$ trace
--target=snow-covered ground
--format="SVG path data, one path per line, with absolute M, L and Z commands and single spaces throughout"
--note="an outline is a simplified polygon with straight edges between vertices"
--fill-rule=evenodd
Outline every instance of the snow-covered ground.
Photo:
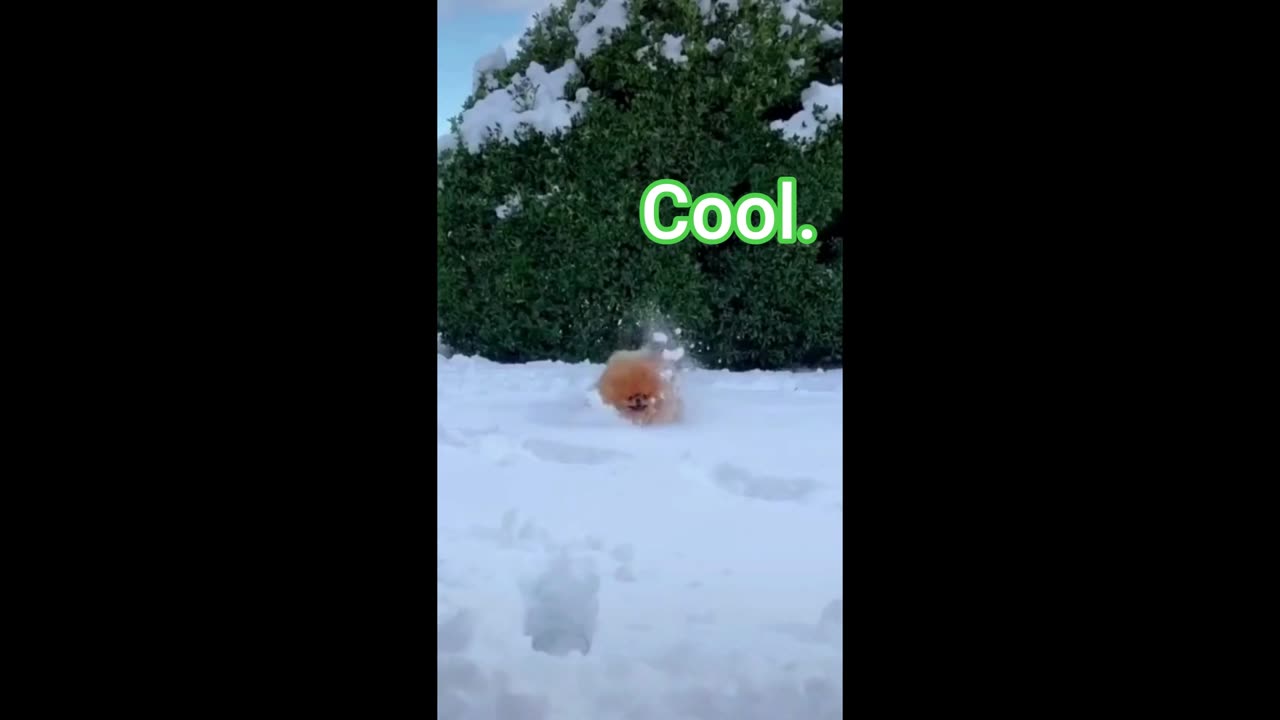
M 476 358 L 438 356 L 438 379 L 438 712 L 440 718 L 502 720 L 826 720 L 843 717 L 842 478 L 842 371 L 802 373 L 682 371 L 678 377 L 687 415 L 679 426 L 636 428 L 602 407 L 591 389 L 601 365 L 542 362 L 507 366 Z

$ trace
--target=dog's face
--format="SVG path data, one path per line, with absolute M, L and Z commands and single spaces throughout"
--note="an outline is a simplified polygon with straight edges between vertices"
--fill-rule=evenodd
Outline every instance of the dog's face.
M 620 362 L 609 367 L 600 380 L 599 389 L 602 399 L 627 415 L 639 418 L 649 415 L 664 397 L 664 383 L 656 367 L 647 362 Z

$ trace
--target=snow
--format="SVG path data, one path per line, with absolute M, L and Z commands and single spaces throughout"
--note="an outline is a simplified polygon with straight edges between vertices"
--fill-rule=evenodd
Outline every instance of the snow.
M 818 130 L 832 120 L 842 117 L 843 101 L 843 84 L 836 84 L 830 86 L 814 81 L 801 95 L 802 110 L 796 113 L 787 121 L 777 120 L 770 124 L 770 129 L 782 131 L 784 137 L 790 139 L 799 139 L 802 143 L 814 139 Z M 825 106 L 825 111 L 816 110 L 816 106 Z
M 508 195 L 504 200 L 504 202 L 494 208 L 495 213 L 500 220 L 505 220 L 519 213 L 524 207 L 524 199 L 519 192 Z M 539 202 L 545 204 L 551 196 L 560 192 L 560 187 L 554 184 L 547 193 L 536 194 L 532 197 Z
M 495 213 L 499 219 L 505 219 L 515 214 L 521 209 L 522 205 L 520 194 L 514 194 L 507 197 L 503 203 L 495 208 Z
M 802 10 L 807 6 L 806 0 L 780 0 L 780 7 L 783 17 L 788 22 L 798 18 L 801 25 L 819 25 L 819 34 L 821 42 L 826 42 L 842 38 L 843 34 L 842 29 L 837 29 L 830 25 L 818 21 Z M 784 36 L 790 34 L 791 30 L 790 25 L 784 25 L 779 29 L 779 34 Z
M 793 73 L 796 73 L 804 68 L 805 62 L 803 59 L 790 59 L 786 61 L 788 66 Z
M 491 91 L 461 115 L 459 130 L 462 139 L 444 135 L 438 139 L 437 156 L 461 144 L 471 152 L 479 152 L 484 144 L 496 138 L 514 142 L 520 128 L 529 128 L 544 135 L 551 135 L 568 130 L 583 111 L 590 92 L 586 87 L 578 88 L 572 101 L 565 98 L 564 89 L 567 82 L 579 74 L 576 60 L 568 60 L 557 70 L 549 72 L 539 63 L 531 63 L 525 75 L 517 74 L 507 87 L 499 87 L 494 74 L 508 66 L 510 41 L 478 59 L 473 68 L 473 89 L 484 88 Z M 614 31 L 624 29 L 629 21 L 627 0 L 580 0 L 569 18 L 569 28 L 576 36 L 575 58 L 588 58 L 613 39 Z M 791 32 L 791 22 L 818 26 L 823 41 L 842 39 L 844 30 L 840 22 L 832 25 L 818 21 L 804 11 L 808 6 L 808 0 L 775 0 L 786 22 L 778 31 L 784 35 Z M 817 119 L 809 102 L 805 109 L 786 121 L 774 121 L 770 126 L 802 141 L 813 138 L 817 130 L 829 118 Z M 705 22 L 739 11 L 739 0 L 696 0 Z M 676 64 L 687 64 L 689 58 L 684 52 L 684 35 L 663 34 L 661 54 Z M 825 101 L 835 99 L 838 107 L 832 116 L 839 116 L 842 111 L 842 85 L 822 89 L 818 93 Z M 706 42 L 708 52 L 715 53 L 726 44 L 718 37 Z M 644 60 L 647 47 L 636 51 L 636 60 Z M 801 66 L 793 59 L 789 64 L 794 72 Z M 745 27 L 734 27 L 735 36 L 742 35 Z M 655 67 L 651 61 L 645 60 L 647 66 Z M 814 94 L 812 86 L 805 94 Z M 531 15 L 525 26 L 533 22 Z
M 803 0 L 781 0 L 780 7 L 784 19 L 789 21 L 799 17 L 801 24 L 808 25 L 815 24 L 815 19 L 800 9 L 806 6 Z
M 525 75 L 517 74 L 508 86 L 497 90 L 475 102 L 473 106 L 462 113 L 460 127 L 463 142 L 471 153 L 477 152 L 493 135 L 514 142 L 519 127 L 528 127 L 547 136 L 568 129 L 582 110 L 586 94 L 579 90 L 572 102 L 564 98 L 566 84 L 578 75 L 578 67 L 572 59 L 556 70 L 549 72 L 540 63 L 531 63 Z
M 487 79 L 491 79 L 491 74 L 501 70 L 507 66 L 508 62 L 506 51 L 503 47 L 499 47 L 492 52 L 481 57 L 473 66 L 473 74 L 472 87 L 474 91 L 484 84 L 488 87 Z
M 843 38 L 843 28 L 820 22 L 804 11 L 808 4 L 807 0 L 775 0 L 786 22 L 796 19 L 803 25 L 819 25 L 820 41 L 825 42 Z M 720 17 L 726 17 L 737 12 L 739 8 L 739 0 L 696 0 L 705 25 Z M 784 25 L 779 28 L 779 36 L 789 35 L 792 28 L 788 25 Z
M 599 0 L 580 0 L 570 20 L 570 30 L 574 31 L 578 40 L 576 47 L 576 57 L 589 58 L 604 44 L 609 43 L 613 30 L 625 28 L 628 22 L 626 0 L 604 0 L 603 5 L 598 5 Z
M 669 340 L 668 336 L 664 333 L 660 331 L 652 333 L 651 337 L 654 342 L 664 344 L 668 342 Z
M 471 152 L 479 152 L 484 144 L 495 138 L 514 142 L 520 128 L 529 128 L 544 135 L 551 135 L 567 130 L 581 113 L 590 93 L 586 87 L 576 90 L 574 100 L 568 100 L 564 93 L 566 84 L 580 74 L 577 63 L 571 59 L 558 69 L 549 72 L 539 63 L 531 63 L 525 74 L 517 74 L 506 87 L 498 87 L 493 74 L 507 66 L 509 42 L 480 58 L 473 67 L 473 89 L 483 87 L 492 91 L 463 112 L 460 121 L 461 142 Z M 592 56 L 601 45 L 610 41 L 613 30 L 624 28 L 628 21 L 626 0 L 592 0 L 581 0 L 570 19 L 570 27 L 577 35 L 576 55 L 583 58 Z M 438 155 L 457 142 L 438 140 Z
M 682 64 L 687 63 L 688 57 L 682 53 L 683 47 L 684 36 L 673 36 L 669 34 L 664 34 L 663 39 L 662 55 L 669 60 L 677 64 Z
M 437 714 L 441 718 L 525 720 L 832 720 L 843 717 L 842 371 L 801 373 L 682 370 L 676 376 L 685 404 L 685 420 L 674 426 L 634 427 L 603 406 L 592 387 L 603 368 L 598 364 L 546 362 L 510 365 L 458 355 L 438 358 Z

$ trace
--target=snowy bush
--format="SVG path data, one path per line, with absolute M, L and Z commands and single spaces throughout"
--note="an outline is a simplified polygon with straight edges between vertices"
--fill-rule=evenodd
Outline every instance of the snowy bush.
M 439 314 L 445 342 L 460 352 L 502 361 L 603 359 L 621 344 L 636 344 L 642 327 L 658 313 L 682 327 L 692 353 L 707 367 L 754 368 L 841 364 L 842 352 L 843 120 L 843 2 L 832 0 L 566 0 L 537 19 L 510 60 L 500 51 L 483 56 L 475 69 L 475 92 L 438 146 L 440 181 Z M 676 246 L 661 246 L 647 239 L 639 227 L 636 208 L 645 186 L 660 178 L 680 179 L 695 196 L 715 191 L 733 200 L 755 191 L 774 197 L 780 175 L 798 179 L 798 220 L 819 229 L 817 244 L 750 246 L 735 239 L 710 247 L 690 236 Z M 677 212 L 665 201 L 661 218 L 668 223 Z

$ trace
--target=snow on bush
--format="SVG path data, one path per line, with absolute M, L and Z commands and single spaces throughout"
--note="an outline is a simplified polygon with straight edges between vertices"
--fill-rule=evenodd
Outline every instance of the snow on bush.
M 836 119 L 842 118 L 843 102 L 842 83 L 830 86 L 815 81 L 801 93 L 801 100 L 804 108 L 785 121 L 774 121 L 769 127 L 783 132 L 783 136 L 804 142 L 813 141 L 818 131 Z
M 438 147 L 442 218 L 449 231 L 439 248 L 440 310 L 454 348 L 505 362 L 545 358 L 601 360 L 616 347 L 636 341 L 633 321 L 655 307 L 677 320 L 691 333 L 690 355 L 707 367 L 783 367 L 839 364 L 842 357 L 840 307 L 841 273 L 843 77 L 842 4 L 837 0 L 563 0 L 533 21 L 513 56 L 497 49 L 475 64 L 476 90 Z M 645 239 L 635 219 L 635 201 L 648 184 L 661 177 L 678 178 L 697 194 L 714 192 L 735 200 L 750 192 L 776 196 L 776 179 L 787 174 L 798 178 L 800 221 L 819 229 L 816 244 L 758 253 L 733 242 L 712 248 L 688 241 L 678 246 L 659 246 Z
M 515 141 L 519 129 L 528 128 L 545 135 L 551 135 L 569 128 L 573 120 L 581 111 L 589 92 L 581 87 L 573 102 L 565 99 L 565 85 L 579 73 L 575 62 L 571 60 L 556 70 L 549 72 L 536 62 L 530 64 L 526 74 L 517 74 L 510 84 L 487 95 L 463 112 L 459 124 L 462 141 L 470 152 L 478 152 L 483 144 L 496 138 Z
M 579 0 L 569 26 L 577 35 L 576 56 L 586 58 L 592 56 L 600 46 L 611 39 L 613 31 L 626 27 L 628 16 L 626 0 L 606 0 L 601 6 L 596 6 L 592 0 Z

